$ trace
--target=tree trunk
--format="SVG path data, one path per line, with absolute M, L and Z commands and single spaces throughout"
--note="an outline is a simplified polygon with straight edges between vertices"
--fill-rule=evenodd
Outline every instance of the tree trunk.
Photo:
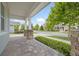
M 69 42 L 73 42 L 71 40 L 71 25 L 69 24 L 68 36 L 68 39 L 71 41 Z M 73 47 L 71 44 L 71 49 L 70 53 L 71 57 L 73 54 L 73 49 L 72 51 Z
M 70 37 L 71 25 L 69 23 L 68 35 L 69 40 L 70 38 Z

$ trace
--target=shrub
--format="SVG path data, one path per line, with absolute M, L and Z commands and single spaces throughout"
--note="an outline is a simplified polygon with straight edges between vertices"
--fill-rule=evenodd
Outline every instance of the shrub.
M 41 36 L 37 36 L 35 39 L 39 41 L 52 48 L 62 53 L 67 56 L 69 56 L 70 55 L 71 47 L 69 44 L 55 40 L 46 38 Z
M 17 33 L 19 32 L 19 29 L 20 25 L 18 24 L 13 25 L 14 27 L 14 32 Z

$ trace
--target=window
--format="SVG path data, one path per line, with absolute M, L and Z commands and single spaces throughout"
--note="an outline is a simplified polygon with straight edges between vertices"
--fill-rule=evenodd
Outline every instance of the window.
M 4 7 L 2 3 L 1 4 L 1 31 L 4 31 Z

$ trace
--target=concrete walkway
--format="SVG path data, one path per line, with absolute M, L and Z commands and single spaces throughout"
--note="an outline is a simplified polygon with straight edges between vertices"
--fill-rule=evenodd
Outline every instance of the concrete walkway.
M 61 54 L 57 51 L 53 49 L 52 49 L 49 47 L 39 42 L 34 39 L 29 40 L 23 37 L 22 35 L 19 36 L 15 35 L 17 36 L 12 36 L 11 34 L 10 40 L 8 44 L 5 49 L 1 55 L 4 56 L 63 56 L 63 54 Z

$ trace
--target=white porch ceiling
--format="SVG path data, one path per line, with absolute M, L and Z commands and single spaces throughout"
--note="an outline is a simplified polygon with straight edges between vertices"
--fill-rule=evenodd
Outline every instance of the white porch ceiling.
M 36 14 L 38 12 L 49 3 L 45 2 L 7 2 L 9 9 L 10 14 L 10 18 L 24 19 L 30 16 L 32 16 Z

